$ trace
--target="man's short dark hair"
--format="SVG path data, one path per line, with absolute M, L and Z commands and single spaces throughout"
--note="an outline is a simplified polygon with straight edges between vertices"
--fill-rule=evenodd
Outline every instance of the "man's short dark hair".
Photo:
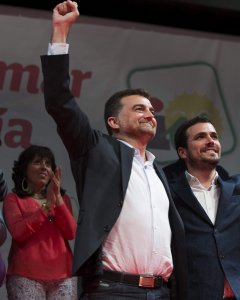
M 107 123 L 109 117 L 116 116 L 118 115 L 122 107 L 122 103 L 121 102 L 122 98 L 133 95 L 137 95 L 142 96 L 150 100 L 150 96 L 148 92 L 146 90 L 139 88 L 137 89 L 127 89 L 119 91 L 112 95 L 107 101 L 105 105 L 104 116 L 105 124 L 109 135 L 112 135 L 112 128 L 108 125 L 108 121 Z
M 178 152 L 178 148 L 180 147 L 187 148 L 187 133 L 186 133 L 188 129 L 189 128 L 196 124 L 201 123 L 213 123 L 205 116 L 199 115 L 191 119 L 187 120 L 180 125 L 176 131 L 174 137 L 174 142 L 176 151 Z

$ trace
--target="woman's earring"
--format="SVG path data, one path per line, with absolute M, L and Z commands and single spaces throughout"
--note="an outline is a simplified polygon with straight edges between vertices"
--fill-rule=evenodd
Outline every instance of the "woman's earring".
M 29 194 L 30 190 L 28 186 L 26 178 L 24 177 L 22 181 L 22 186 L 21 186 L 23 191 L 28 192 Z

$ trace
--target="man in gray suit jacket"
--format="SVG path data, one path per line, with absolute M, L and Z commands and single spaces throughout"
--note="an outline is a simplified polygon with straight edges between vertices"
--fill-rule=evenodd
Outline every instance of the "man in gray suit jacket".
M 198 116 L 180 125 L 175 134 L 175 146 L 179 156 L 184 162 L 188 171 L 183 171 L 177 176 L 172 177 L 169 181 L 170 189 L 176 206 L 181 216 L 184 223 L 186 235 L 188 270 L 188 300 L 216 300 L 229 299 L 240 299 L 240 188 L 238 180 L 238 176 L 230 180 L 224 181 L 216 170 L 216 168 L 221 156 L 221 147 L 216 130 L 210 120 L 202 116 Z
M 47 56 L 42 56 L 42 64 L 44 79 L 44 89 L 46 109 L 56 122 L 58 132 L 68 152 L 76 185 L 80 208 L 74 252 L 73 274 L 81 276 L 83 292 L 80 299 L 103 299 L 107 300 L 116 299 L 156 299 L 169 300 L 171 295 L 172 299 L 186 300 L 186 270 L 184 236 L 184 228 L 180 217 L 173 203 L 167 183 L 162 170 L 155 160 L 154 155 L 146 150 L 147 145 L 156 133 L 156 120 L 154 116 L 154 110 L 147 92 L 141 89 L 129 89 L 117 92 L 107 101 L 105 108 L 105 122 L 109 135 L 93 129 L 86 115 L 80 108 L 69 89 L 69 56 L 65 52 L 67 36 L 71 25 L 79 14 L 76 2 L 68 0 L 56 6 L 53 12 L 53 30 L 52 39 Z

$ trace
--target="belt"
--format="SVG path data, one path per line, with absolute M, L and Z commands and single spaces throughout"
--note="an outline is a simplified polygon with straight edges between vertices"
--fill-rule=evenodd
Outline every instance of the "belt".
M 131 285 L 139 287 L 148 288 L 160 288 L 164 285 L 168 286 L 167 285 L 167 282 L 163 280 L 164 279 L 160 276 L 146 275 L 135 275 L 127 273 L 116 272 L 107 270 L 104 270 L 101 278 L 104 279 L 111 281 L 128 284 Z

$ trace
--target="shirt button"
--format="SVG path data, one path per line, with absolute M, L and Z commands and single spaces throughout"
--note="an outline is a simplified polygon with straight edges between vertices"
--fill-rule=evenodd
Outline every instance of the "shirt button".
M 109 225 L 105 225 L 104 227 L 104 231 L 107 232 L 111 231 L 110 230 L 110 226 Z
M 121 207 L 122 207 L 123 203 L 121 200 L 119 203 L 118 201 L 118 206 Z

